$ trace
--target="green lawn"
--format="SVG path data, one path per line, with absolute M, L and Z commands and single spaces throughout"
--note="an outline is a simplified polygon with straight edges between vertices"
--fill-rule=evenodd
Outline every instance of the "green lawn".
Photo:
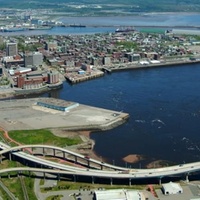
M 29 130 L 11 131 L 8 133 L 10 137 L 11 138 L 16 141 L 22 144 L 42 144 L 53 145 L 61 147 L 69 146 L 79 144 L 82 142 L 81 138 L 78 136 L 72 138 L 62 137 L 58 137 L 53 134 L 52 133 L 51 131 L 44 129 L 40 129 L 42 130 Z

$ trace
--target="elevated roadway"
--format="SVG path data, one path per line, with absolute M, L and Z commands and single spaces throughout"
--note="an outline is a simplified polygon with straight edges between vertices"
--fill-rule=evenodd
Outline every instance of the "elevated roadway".
M 17 156 L 27 161 L 27 160 L 31 162 L 36 163 L 47 168 L 55 173 L 65 174 L 78 175 L 92 177 L 97 177 L 111 179 L 127 179 L 131 180 L 136 179 L 142 179 L 155 178 L 162 179 L 163 177 L 167 177 L 185 175 L 187 179 L 191 173 L 200 171 L 200 162 L 196 162 L 184 164 L 161 168 L 149 169 L 129 169 L 108 164 L 109 163 L 103 163 L 94 159 L 88 158 L 83 157 L 85 156 L 70 151 L 62 148 L 48 145 L 24 145 L 13 147 L 11 147 L 1 142 L 0 143 L 0 149 L 1 147 L 0 155 L 6 154 L 13 155 Z M 90 163 L 97 164 L 106 168 L 110 168 L 110 170 L 102 170 L 92 169 L 81 167 L 69 165 L 65 165 L 60 163 L 53 162 L 40 157 L 35 156 L 28 153 L 21 151 L 28 148 L 37 148 L 50 149 L 60 151 L 77 157 L 89 161 Z M 43 172 L 48 169 L 41 169 Z M 9 170 L 8 168 L 4 170 Z M 31 168 L 27 168 L 27 170 L 29 169 Z M 0 172 L 1 173 L 2 169 Z

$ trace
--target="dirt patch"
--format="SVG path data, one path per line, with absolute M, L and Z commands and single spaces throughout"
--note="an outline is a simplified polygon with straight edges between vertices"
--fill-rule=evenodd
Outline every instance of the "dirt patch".
M 70 150 L 83 155 L 89 156 L 91 158 L 101 161 L 103 161 L 102 157 L 97 155 L 93 150 L 94 142 L 91 138 L 90 140 L 90 131 L 73 131 L 58 129 L 51 129 L 51 131 L 55 136 L 62 137 L 75 138 L 73 137 L 79 136 L 81 138 L 82 142 L 81 144 L 75 145 L 68 147 L 69 149 Z
M 58 129 L 50 129 L 50 130 L 55 136 L 65 138 L 65 137 L 72 138 L 73 138 L 80 135 L 81 134 L 77 131 L 73 131 Z
M 159 168 L 166 167 L 171 165 L 172 164 L 165 160 L 157 160 L 155 161 L 154 161 L 150 163 L 145 167 L 150 169 L 151 168 Z
M 124 161 L 128 163 L 135 163 L 144 159 L 143 158 L 141 155 L 135 154 L 131 154 L 123 158 L 123 162 Z

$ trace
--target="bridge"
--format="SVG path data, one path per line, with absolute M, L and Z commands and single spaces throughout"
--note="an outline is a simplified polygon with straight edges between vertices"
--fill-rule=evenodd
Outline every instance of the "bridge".
M 91 177 L 93 184 L 94 182 L 94 178 L 99 178 L 110 179 L 110 183 L 112 184 L 113 179 L 124 179 L 129 181 L 129 185 L 132 185 L 132 180 L 145 179 L 155 178 L 159 179 L 160 184 L 163 177 L 169 177 L 185 175 L 187 181 L 190 174 L 200 171 L 200 162 L 196 162 L 190 163 L 171 166 L 162 168 L 146 169 L 132 169 L 116 166 L 96 160 L 68 150 L 63 148 L 49 145 L 44 145 L 40 144 L 36 145 L 22 145 L 14 147 L 11 147 L 0 141 L 0 148 L 2 149 L 0 152 L 0 163 L 2 160 L 2 155 L 8 155 L 9 159 L 12 160 L 12 156 L 18 157 L 26 161 L 33 163 L 38 166 L 42 166 L 44 168 L 34 168 L 30 167 L 14 168 L 0 170 L 0 174 L 2 173 L 14 171 L 18 172 L 23 171 L 34 171 L 46 173 L 51 173 L 56 174 L 60 176 L 65 174 L 75 176 L 73 177 L 80 176 Z M 70 164 L 63 164 L 55 162 L 45 159 L 45 153 L 47 149 L 52 151 L 52 157 L 56 157 L 56 153 L 61 153 L 64 160 L 71 160 L 74 165 Z M 43 156 L 39 157 L 33 154 L 33 149 L 41 147 Z

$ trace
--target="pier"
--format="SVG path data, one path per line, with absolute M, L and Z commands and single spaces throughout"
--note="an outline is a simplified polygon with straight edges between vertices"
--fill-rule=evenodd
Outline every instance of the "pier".
M 91 73 L 80 74 L 70 73 L 65 74 L 65 76 L 66 80 L 73 84 L 89 80 L 104 76 L 104 72 L 103 72 L 99 70 Z

